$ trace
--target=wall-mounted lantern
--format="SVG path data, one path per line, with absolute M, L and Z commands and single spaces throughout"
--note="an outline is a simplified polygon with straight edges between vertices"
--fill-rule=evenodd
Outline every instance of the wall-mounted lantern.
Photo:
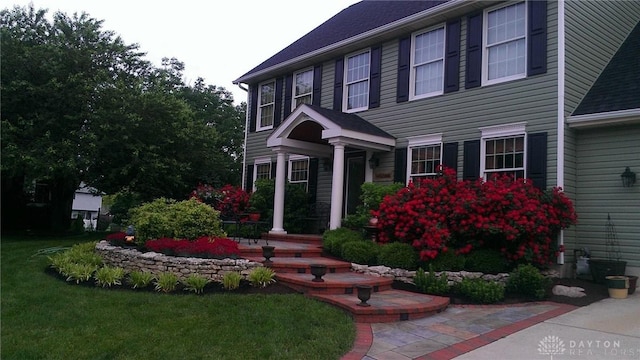
M 373 169 L 377 168 L 379 165 L 379 159 L 376 153 L 373 153 L 368 161 L 370 168 Z
M 623 187 L 631 187 L 635 184 L 636 180 L 636 176 L 635 172 L 630 171 L 630 167 L 626 167 L 625 171 L 621 174 L 622 184 L 623 182 Z

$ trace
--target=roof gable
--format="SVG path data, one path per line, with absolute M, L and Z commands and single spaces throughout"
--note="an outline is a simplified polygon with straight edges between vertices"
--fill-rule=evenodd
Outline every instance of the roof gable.
M 348 7 L 340 12 L 299 39 L 240 77 L 236 82 L 251 75 L 306 54 L 340 42 L 420 12 L 427 10 L 450 0 L 415 1 L 397 0 L 380 1 L 376 0 L 364 0 Z
M 640 23 L 638 23 L 626 39 L 571 116 L 619 111 L 633 109 L 640 109 Z

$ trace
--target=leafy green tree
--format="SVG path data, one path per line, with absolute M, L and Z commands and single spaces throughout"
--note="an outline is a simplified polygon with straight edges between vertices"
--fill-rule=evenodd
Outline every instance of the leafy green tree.
M 206 85 L 200 78 L 193 87 L 185 85 L 182 80 L 183 63 L 174 58 L 164 59 L 161 67 L 156 68 L 144 60 L 136 45 L 127 45 L 112 32 L 103 30 L 101 22 L 85 14 L 69 16 L 56 12 L 49 21 L 45 10 L 36 10 L 31 6 L 27 8 L 18 7 L 0 12 L 0 31 L 2 51 L 1 93 L 2 111 L 2 211 L 3 229 L 33 227 L 33 218 L 48 220 L 42 227 L 53 231 L 64 231 L 69 228 L 71 208 L 74 192 L 82 181 L 105 193 L 125 192 L 144 202 L 159 197 L 184 198 L 197 182 L 219 183 L 239 183 L 245 107 L 234 107 L 231 94 L 222 88 Z M 29 224 L 19 222 L 28 218 Z

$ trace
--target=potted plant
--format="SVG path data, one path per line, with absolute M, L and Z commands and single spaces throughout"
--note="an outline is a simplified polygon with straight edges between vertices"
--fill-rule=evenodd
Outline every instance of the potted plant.
M 620 260 L 620 253 L 619 246 L 614 225 L 609 214 L 605 225 L 606 241 L 606 259 L 589 259 L 589 267 L 594 282 L 604 284 L 607 276 L 624 276 L 626 269 L 626 261 Z

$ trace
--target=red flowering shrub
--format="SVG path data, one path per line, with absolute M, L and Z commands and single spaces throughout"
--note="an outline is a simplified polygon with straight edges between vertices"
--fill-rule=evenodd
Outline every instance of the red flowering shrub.
M 163 238 L 147 241 L 145 244 L 146 248 L 152 251 L 172 255 L 186 255 L 200 257 L 231 257 L 240 255 L 238 245 L 236 242 L 227 238 L 217 237 L 209 237 L 203 236 L 191 241 L 184 239 L 178 240 L 170 238 Z
M 106 235 L 105 239 L 108 241 L 114 240 L 117 241 L 124 241 L 125 239 L 126 233 L 124 232 L 114 232 L 116 233 L 111 233 Z
M 200 184 L 195 190 L 193 190 L 190 197 L 207 204 L 210 205 L 221 213 L 221 217 L 232 217 L 236 214 L 242 213 L 249 205 L 250 194 L 240 187 L 237 187 L 229 184 L 217 189 L 210 185 L 204 185 Z
M 421 260 L 433 259 L 451 246 L 459 254 L 469 253 L 473 248 L 482 247 L 499 249 L 509 261 L 548 264 L 557 253 L 554 239 L 560 230 L 576 223 L 576 215 L 571 201 L 557 188 L 542 192 L 533 186 L 531 182 L 520 179 L 515 180 L 506 176 L 498 176 L 490 181 L 457 181 L 454 170 L 444 169 L 439 177 L 422 180 L 418 186 L 412 183 L 395 194 L 386 197 L 374 215 L 378 217 L 379 241 L 384 242 L 397 241 L 410 243 L 420 251 Z

